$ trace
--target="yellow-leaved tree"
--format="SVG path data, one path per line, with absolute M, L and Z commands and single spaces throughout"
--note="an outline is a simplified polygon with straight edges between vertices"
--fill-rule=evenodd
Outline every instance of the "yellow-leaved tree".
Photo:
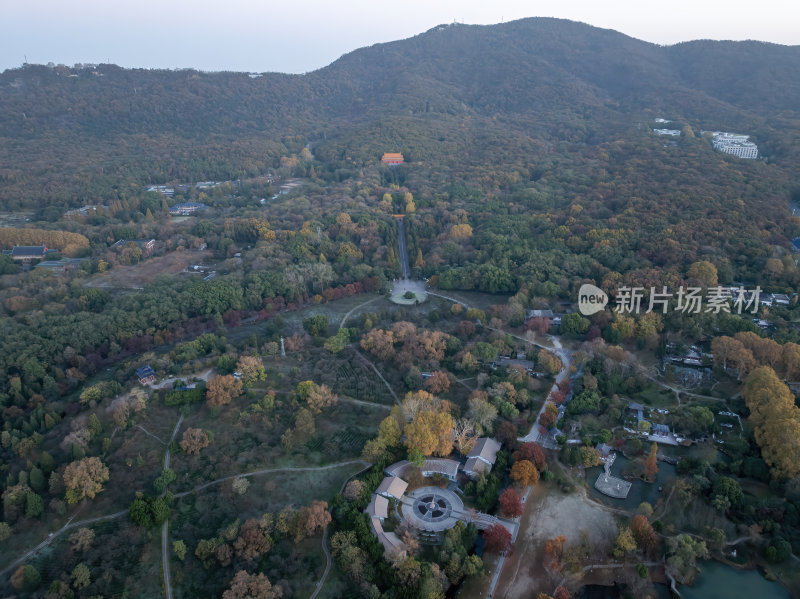
M 787 385 L 783 383 L 769 366 L 763 366 L 753 369 L 745 381 L 742 393 L 751 414 L 749 420 L 754 425 L 755 439 L 761 449 L 763 459 L 770 467 L 773 475 L 778 478 L 787 478 L 800 475 L 800 410 L 795 404 L 793 395 Z

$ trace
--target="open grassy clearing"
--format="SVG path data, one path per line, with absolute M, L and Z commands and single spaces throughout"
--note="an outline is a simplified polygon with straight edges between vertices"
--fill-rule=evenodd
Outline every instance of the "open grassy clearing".
M 107 289 L 121 288 L 140 289 L 149 284 L 161 276 L 176 276 L 188 266 L 192 264 L 201 264 L 212 255 L 207 251 L 199 251 L 179 250 L 162 256 L 146 260 L 138 264 L 129 266 L 119 266 L 94 277 L 86 283 L 87 287 Z M 199 279 L 201 275 L 192 275 Z

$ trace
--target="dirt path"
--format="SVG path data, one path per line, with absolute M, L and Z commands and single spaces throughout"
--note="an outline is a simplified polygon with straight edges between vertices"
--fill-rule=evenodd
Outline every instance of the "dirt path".
M 144 433 L 158 441 L 161 445 L 166 445 L 164 441 L 155 435 L 151 433 L 146 429 L 140 425 L 136 424 L 135 427 L 143 431 Z
M 19 565 L 48 545 L 59 536 L 68 530 L 106 520 L 113 519 L 129 513 L 127 509 L 115 513 L 74 522 L 71 521 L 75 516 L 73 515 L 62 528 L 49 534 L 47 538 L 38 545 L 13 562 L 8 565 L 2 570 L 0 570 L 0 576 L 6 575 L 10 570 Z
M 344 327 L 346 321 L 354 311 L 382 298 L 379 297 L 375 297 L 356 306 L 350 309 L 343 317 L 340 323 L 339 327 L 340 329 Z
M 237 478 L 249 477 L 264 474 L 284 472 L 298 472 L 319 471 L 328 470 L 348 465 L 355 464 L 370 465 L 372 464 L 360 459 L 355 459 L 323 466 L 307 467 L 294 467 L 272 468 L 262 469 L 246 473 L 227 476 L 197 486 L 190 490 L 174 494 L 175 498 L 182 497 L 220 483 Z
M 395 402 L 400 406 L 400 400 L 391 386 L 386 380 L 374 364 L 364 356 L 358 350 L 354 349 L 353 350 L 366 364 L 370 366 L 387 388 L 392 396 Z
M 383 409 L 390 410 L 392 409 L 392 406 L 371 402 L 356 399 L 348 397 L 342 397 L 340 396 L 337 401 L 350 403 L 363 406 Z

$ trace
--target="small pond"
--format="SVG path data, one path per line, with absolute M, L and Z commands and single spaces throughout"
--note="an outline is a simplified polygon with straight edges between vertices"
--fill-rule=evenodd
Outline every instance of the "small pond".
M 782 599 L 789 599 L 790 595 L 787 589 L 778 582 L 771 582 L 764 578 L 758 570 L 739 570 L 715 561 L 705 561 L 700 564 L 700 573 L 692 586 L 681 586 L 679 590 L 683 599 L 753 599 L 757 598 Z
M 630 479 L 632 486 L 626 499 L 617 499 L 606 496 L 595 489 L 594 484 L 597 478 L 604 470 L 600 467 L 594 467 L 586 470 L 586 480 L 589 485 L 589 492 L 592 497 L 607 505 L 627 509 L 636 510 L 640 503 L 647 501 L 654 507 L 659 498 L 667 496 L 658 490 L 667 481 L 676 478 L 675 466 L 659 461 L 657 479 L 655 483 L 647 483 L 638 478 Z M 611 475 L 623 478 L 624 473 L 637 467 L 635 462 L 627 459 L 619 452 L 615 461 L 611 468 Z

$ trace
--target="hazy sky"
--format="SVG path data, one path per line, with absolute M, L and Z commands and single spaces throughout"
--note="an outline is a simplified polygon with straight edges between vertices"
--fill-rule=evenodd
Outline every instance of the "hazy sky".
M 442 23 L 486 24 L 533 16 L 550 16 L 570 19 L 617 30 L 637 38 L 662 44 L 701 38 L 722 39 L 756 39 L 800 46 L 800 3 L 796 0 L 675 0 L 659 3 L 642 0 L 476 0 L 404 0 L 399 2 L 351 0 L 303 0 L 287 1 L 261 0 L 0 0 L 0 70 L 20 66 L 26 57 L 32 63 L 112 62 L 126 67 L 189 68 L 223 70 L 303 72 L 322 67 L 348 51 L 371 44 L 409 37 Z

